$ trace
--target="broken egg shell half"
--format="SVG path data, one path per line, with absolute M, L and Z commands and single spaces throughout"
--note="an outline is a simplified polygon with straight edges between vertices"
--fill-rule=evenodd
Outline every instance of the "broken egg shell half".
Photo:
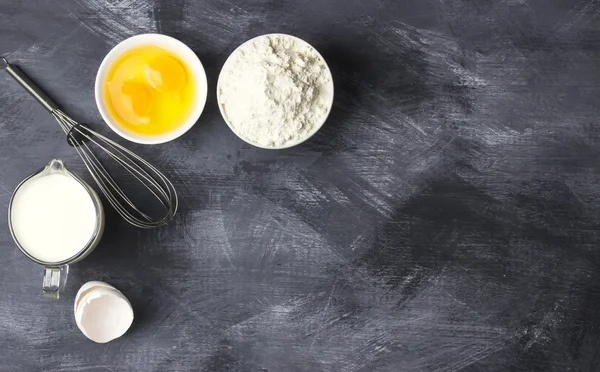
M 90 282 L 85 284 L 78 292 L 75 302 L 75 319 L 78 327 L 86 337 L 95 342 L 100 343 L 105 343 L 115 339 L 123 335 L 129 328 L 133 321 L 134 315 L 131 305 L 125 296 L 118 290 L 106 283 L 100 282 Z
M 82 286 L 77 293 L 75 297 L 74 306 L 74 312 L 76 313 L 82 298 L 88 293 L 92 290 L 103 287 L 112 289 L 116 290 L 117 289 L 107 283 L 99 281 L 91 281 L 82 285 Z

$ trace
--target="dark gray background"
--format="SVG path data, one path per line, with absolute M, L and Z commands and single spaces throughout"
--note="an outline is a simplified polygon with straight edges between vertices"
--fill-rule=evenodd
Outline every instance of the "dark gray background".
M 30 74 L 71 116 L 116 139 L 102 122 L 92 97 L 95 74 L 104 55 L 119 41 L 142 32 L 160 32 L 179 38 L 197 52 L 209 76 L 209 100 L 197 126 L 178 140 L 160 146 L 131 146 L 166 172 L 176 184 L 183 205 L 169 227 L 146 232 L 128 226 L 109 210 L 105 237 L 94 254 L 74 266 L 64 297 L 58 302 L 46 302 L 41 295 L 41 269 L 18 252 L 8 232 L 5 215 L 11 192 L 20 180 L 56 156 L 84 175 L 79 159 L 49 115 L 4 73 L 0 74 L 0 312 L 0 370 L 5 371 L 469 371 L 600 371 L 600 236 L 600 128 L 600 3 L 592 0 L 448 0 L 208 1 L 4 0 L 0 2 L 0 52 Z M 331 116 L 320 132 L 307 143 L 285 151 L 264 151 L 242 143 L 225 125 L 216 107 L 215 82 L 226 57 L 244 40 L 269 32 L 286 32 L 307 40 L 324 55 L 333 73 L 337 93 Z M 89 280 L 105 280 L 123 291 L 135 307 L 136 323 L 124 337 L 106 345 L 93 344 L 78 331 L 72 314 L 73 298 L 80 285 Z

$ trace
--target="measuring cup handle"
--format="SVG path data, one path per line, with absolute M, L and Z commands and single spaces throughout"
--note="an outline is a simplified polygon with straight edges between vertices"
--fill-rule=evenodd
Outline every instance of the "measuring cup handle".
M 49 299 L 58 299 L 61 293 L 64 289 L 68 276 L 68 265 L 64 265 L 60 267 L 45 267 L 44 275 L 43 280 L 43 292 L 45 297 Z

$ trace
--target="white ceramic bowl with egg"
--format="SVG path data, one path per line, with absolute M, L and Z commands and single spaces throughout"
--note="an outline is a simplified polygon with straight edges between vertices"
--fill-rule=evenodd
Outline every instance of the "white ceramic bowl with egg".
M 217 84 L 217 98 L 219 109 L 224 120 L 228 126 L 240 139 L 253 146 L 265 149 L 284 149 L 299 145 L 309 139 L 320 130 L 330 114 L 334 98 L 334 86 L 331 72 L 325 60 L 319 52 L 307 42 L 297 37 L 291 35 L 279 33 L 272 33 L 259 36 L 246 41 L 233 51 L 226 61 L 221 71 Z M 329 81 L 320 87 L 320 100 L 326 108 L 326 112 L 322 116 L 319 121 L 314 124 L 310 131 L 306 133 L 303 137 L 295 141 L 289 141 L 283 145 L 269 146 L 262 145 L 244 137 L 236 128 L 229 119 L 225 108 L 221 98 L 221 92 L 224 73 L 233 67 L 235 56 L 248 45 L 262 38 L 276 37 L 285 38 L 295 42 L 298 46 L 310 48 L 314 53 L 323 63 L 325 67 L 325 72 Z
M 103 60 L 98 71 L 95 82 L 95 98 L 97 106 L 103 119 L 112 130 L 122 137 L 130 141 L 143 144 L 160 144 L 176 139 L 188 131 L 198 120 L 205 106 L 207 95 L 207 77 L 203 66 L 196 54 L 186 45 L 177 39 L 162 34 L 141 34 L 129 38 L 121 42 L 110 51 Z M 114 61 L 127 50 L 141 45 L 154 45 L 167 50 L 179 57 L 192 75 L 195 89 L 194 104 L 184 122 L 169 132 L 157 135 L 146 135 L 133 132 L 123 127 L 111 116 L 103 94 L 103 85 L 109 70 Z

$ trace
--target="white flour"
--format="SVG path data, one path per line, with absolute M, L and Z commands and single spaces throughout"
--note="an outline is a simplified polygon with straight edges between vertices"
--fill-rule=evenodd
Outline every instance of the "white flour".
M 219 97 L 224 113 L 237 134 L 252 143 L 265 147 L 278 147 L 298 142 L 309 136 L 327 113 L 328 107 L 321 94 L 321 88 L 332 79 L 325 63 L 315 50 L 306 44 L 285 36 L 269 36 L 260 38 L 244 45 L 234 53 L 221 74 L 219 84 Z

